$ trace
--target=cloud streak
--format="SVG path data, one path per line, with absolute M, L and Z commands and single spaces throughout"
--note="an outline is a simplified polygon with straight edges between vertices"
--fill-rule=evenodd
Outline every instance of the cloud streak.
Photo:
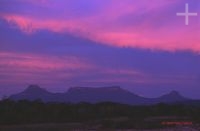
M 29 54 L 12 53 L 6 52 L 1 52 L 0 55 L 0 60 L 1 58 L 0 65 L 0 73 L 1 83 L 8 83 L 9 80 L 11 84 L 12 83 L 27 83 L 24 81 L 41 82 L 49 82 L 48 84 L 52 82 L 53 81 L 58 81 L 67 79 L 72 78 L 78 74 L 78 72 L 85 71 L 92 69 L 92 65 L 79 58 L 71 56 L 66 56 L 68 57 L 62 56 L 62 57 L 39 55 L 41 56 Z

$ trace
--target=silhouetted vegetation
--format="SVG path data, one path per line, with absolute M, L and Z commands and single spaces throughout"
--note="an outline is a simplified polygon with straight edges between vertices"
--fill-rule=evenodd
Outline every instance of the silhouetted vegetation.
M 9 100 L 4 100 L 0 102 L 0 125 L 26 124 L 47 123 L 80 123 L 84 125 L 98 125 L 102 128 L 113 128 L 111 129 L 120 128 L 120 129 L 127 128 L 162 128 L 161 121 L 169 121 L 173 118 L 173 121 L 191 121 L 195 123 L 200 123 L 200 107 L 196 106 L 179 104 L 171 105 L 164 104 L 160 104 L 149 106 L 133 106 L 107 102 L 103 103 L 96 104 L 82 103 L 77 104 L 51 103 L 44 103 L 38 100 L 38 101 L 31 102 L 24 100 L 16 102 Z

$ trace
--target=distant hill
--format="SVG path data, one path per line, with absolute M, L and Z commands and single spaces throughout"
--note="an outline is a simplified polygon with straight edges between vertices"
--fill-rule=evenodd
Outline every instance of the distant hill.
M 188 101 L 191 99 L 186 98 L 178 93 L 177 91 L 173 91 L 168 94 L 162 96 L 157 98 L 145 98 L 128 91 L 117 86 L 107 87 L 96 88 L 88 87 L 77 87 L 71 88 L 65 93 L 52 93 L 42 88 L 41 88 L 37 85 L 31 85 L 21 93 L 15 94 L 10 96 L 9 99 L 17 101 L 20 100 L 28 100 L 32 101 L 40 99 L 44 102 L 54 102 L 75 103 L 86 102 L 90 103 L 109 102 L 111 102 L 134 105 L 147 105 L 161 103 L 171 103 Z
M 180 94 L 179 92 L 175 91 L 171 91 L 170 93 L 162 96 L 158 98 L 160 102 L 165 102 L 165 103 L 177 101 L 175 102 L 184 101 L 188 100 L 189 99 L 185 97 Z
M 108 101 L 110 102 L 114 102 L 126 104 L 144 104 L 144 101 L 146 101 L 146 98 L 141 97 L 128 91 L 116 86 L 114 86 L 112 87 L 92 88 L 86 87 L 80 87 L 70 88 L 66 94 L 67 97 L 70 102 L 77 103 L 82 101 L 86 102 L 95 103 Z
M 61 93 L 53 93 L 49 92 L 46 90 L 42 88 L 41 88 L 37 85 L 30 85 L 30 86 L 23 91 L 23 92 L 9 96 L 11 97 L 8 98 L 16 101 L 21 100 L 27 100 L 32 101 L 40 99 L 41 100 L 44 102 L 61 102 L 63 98 L 63 94 Z

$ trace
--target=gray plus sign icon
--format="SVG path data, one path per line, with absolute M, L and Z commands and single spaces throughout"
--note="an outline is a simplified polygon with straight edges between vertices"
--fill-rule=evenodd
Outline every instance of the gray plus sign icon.
M 177 13 L 177 16 L 185 16 L 185 25 L 189 25 L 189 16 L 196 16 L 199 14 L 197 13 L 190 13 L 189 10 L 189 5 L 190 4 L 186 3 L 185 8 L 185 13 Z

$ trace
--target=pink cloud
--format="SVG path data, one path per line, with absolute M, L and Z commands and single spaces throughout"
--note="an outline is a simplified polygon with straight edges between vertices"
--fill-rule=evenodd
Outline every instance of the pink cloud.
M 51 59 L 49 59 L 49 56 L 43 56 L 27 54 L 23 54 L 11 53 L 0 52 L 0 59 L 1 57 L 0 65 L 3 66 L 13 66 L 17 67 L 35 69 L 39 69 L 43 70 L 45 69 L 50 71 L 53 70 L 68 69 L 72 70 L 81 69 L 86 69 L 91 67 L 91 66 L 79 58 L 72 56 L 63 56 L 61 57 L 51 56 Z
M 200 46 L 199 44 L 200 40 L 199 33 L 200 35 L 198 23 L 194 23 L 197 21 L 197 18 L 193 18 L 190 26 L 185 26 L 183 21 L 179 21 L 185 19 L 180 19 L 180 17 L 176 17 L 176 9 L 172 15 L 165 12 L 170 12 L 170 7 L 178 3 L 183 4 L 184 9 L 184 2 L 180 2 L 180 0 L 169 1 L 167 0 L 155 0 L 151 1 L 147 0 L 138 1 L 126 0 L 122 2 L 113 0 L 109 0 L 103 4 L 103 6 L 97 11 L 92 14 L 85 16 L 86 17 L 74 16 L 69 19 L 70 13 L 68 7 L 68 3 L 71 7 L 69 0 L 63 3 L 60 1 L 56 2 L 50 1 L 41 1 L 39 0 L 38 3 L 48 5 L 49 10 L 55 10 L 55 13 L 61 17 L 55 18 L 48 13 L 48 18 L 44 19 L 40 16 L 31 16 L 31 14 L 22 15 L 13 13 L 13 14 L 5 13 L 0 15 L 0 17 L 6 20 L 11 23 L 15 24 L 23 31 L 30 34 L 38 30 L 47 30 L 55 32 L 60 32 L 64 33 L 67 32 L 77 36 L 85 38 L 104 44 L 112 46 L 121 47 L 141 48 L 145 49 L 158 50 L 174 51 L 181 50 L 189 50 L 195 52 L 200 52 Z M 138 20 L 138 19 L 134 17 L 141 17 L 144 15 L 146 17 L 138 23 L 134 24 L 134 22 Z M 127 16 L 129 19 L 134 18 L 133 23 L 133 24 L 129 24 L 129 20 L 124 20 Z M 100 4 L 103 1 L 96 0 L 95 2 Z M 160 25 L 163 21 L 163 23 L 160 27 Z M 131 14 L 133 15 L 131 18 Z
M 0 60 L 1 58 L 0 65 L 0 75 L 1 79 L 0 82 L 3 83 L 23 83 L 30 82 L 28 83 L 41 82 L 50 82 L 47 84 L 54 82 L 60 82 L 65 79 L 70 79 L 78 75 L 77 71 L 78 72 L 90 70 L 90 69 L 94 67 L 86 61 L 76 57 L 72 56 L 66 56 L 58 57 L 54 56 L 36 55 L 28 54 L 24 54 L 5 52 L 0 52 Z M 48 58 L 50 57 L 51 59 Z
M 126 69 L 122 68 L 118 69 L 101 67 L 95 66 L 97 67 L 93 69 L 97 70 L 95 72 L 98 74 L 103 74 L 103 75 L 117 78 L 118 77 L 124 77 L 125 79 L 129 78 L 134 79 L 139 78 L 137 79 L 142 79 L 149 76 L 148 75 L 148 74 L 140 70 L 136 69 Z
M 0 60 L 1 58 L 0 65 L 0 83 L 5 84 L 12 83 L 21 84 L 25 83 L 29 84 L 30 83 L 49 84 L 62 83 L 66 81 L 70 82 L 77 77 L 81 79 L 76 81 L 79 82 L 100 81 L 100 79 L 105 82 L 131 82 L 129 81 L 136 82 L 144 82 L 148 75 L 138 70 L 130 69 L 115 69 L 107 68 L 95 65 L 84 59 L 79 58 L 72 56 L 61 56 L 63 57 L 50 56 L 31 54 L 14 53 L 8 52 L 0 52 Z M 85 77 L 88 78 L 89 76 L 89 80 L 85 81 Z M 93 76 L 99 76 L 97 78 Z

